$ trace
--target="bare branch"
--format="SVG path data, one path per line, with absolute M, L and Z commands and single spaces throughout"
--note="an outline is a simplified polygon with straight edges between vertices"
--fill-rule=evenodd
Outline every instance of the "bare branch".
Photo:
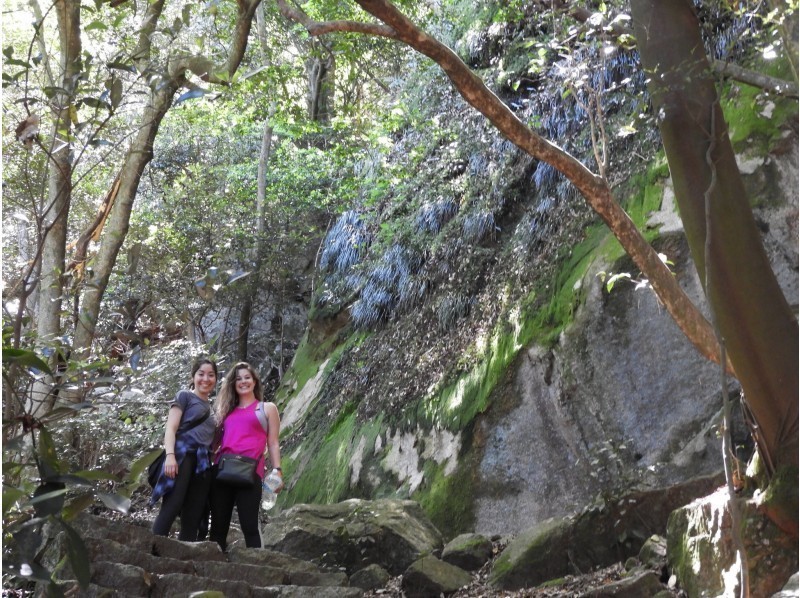
M 377 24 L 343 20 L 320 22 L 315 21 L 299 8 L 290 7 L 285 0 L 276 0 L 281 15 L 290 20 L 301 24 L 313 37 L 333 32 L 351 32 L 394 39 L 398 39 L 396 31 L 391 27 Z
M 789 98 L 798 99 L 798 85 L 793 82 L 771 76 L 748 69 L 742 67 L 735 64 L 718 60 L 712 62 L 712 69 L 718 74 L 749 85 L 767 90 L 778 95 L 784 96 Z

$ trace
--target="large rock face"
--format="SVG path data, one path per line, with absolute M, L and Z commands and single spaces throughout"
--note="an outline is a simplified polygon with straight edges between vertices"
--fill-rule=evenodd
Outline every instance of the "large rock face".
M 564 333 L 553 351 L 534 346 L 525 350 L 515 372 L 513 386 L 507 390 L 519 404 L 502 417 L 489 416 L 481 422 L 487 440 L 481 465 L 482 490 L 476 498 L 477 531 L 510 533 L 530 522 L 566 514 L 592 502 L 600 492 L 615 494 L 627 485 L 642 483 L 664 485 L 720 470 L 721 459 L 713 422 L 722 405 L 717 368 L 699 357 L 650 290 L 634 290 L 633 284 L 618 283 L 610 295 L 590 271 L 582 283 L 589 289 L 587 299 L 573 326 Z M 681 266 L 676 275 L 694 301 L 702 302 L 697 277 L 681 240 L 676 238 L 670 258 Z M 624 262 L 613 268 L 617 271 L 627 266 Z

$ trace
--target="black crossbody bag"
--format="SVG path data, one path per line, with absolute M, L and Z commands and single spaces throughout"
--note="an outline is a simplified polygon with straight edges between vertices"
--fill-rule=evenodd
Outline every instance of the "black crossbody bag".
M 231 454 L 223 454 L 220 459 L 215 480 L 228 485 L 238 487 L 248 487 L 254 484 L 257 477 L 255 471 L 258 460 L 243 455 Z M 265 433 L 268 434 L 269 425 L 264 406 L 264 402 L 261 401 L 256 410 L 256 414 Z

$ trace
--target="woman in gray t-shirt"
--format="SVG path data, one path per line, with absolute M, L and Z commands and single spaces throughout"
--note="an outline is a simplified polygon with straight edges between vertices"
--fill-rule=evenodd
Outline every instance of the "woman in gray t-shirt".
M 215 388 L 217 380 L 217 366 L 211 359 L 200 359 L 191 367 L 192 382 L 189 390 L 180 390 L 170 404 L 164 437 L 166 456 L 163 470 L 154 488 L 150 501 L 151 505 L 162 499 L 161 508 L 153 526 L 153 534 L 167 536 L 174 521 L 179 514 L 181 521 L 179 541 L 197 541 L 200 522 L 204 514 L 211 483 L 209 449 L 214 437 L 216 422 L 209 403 L 209 398 Z

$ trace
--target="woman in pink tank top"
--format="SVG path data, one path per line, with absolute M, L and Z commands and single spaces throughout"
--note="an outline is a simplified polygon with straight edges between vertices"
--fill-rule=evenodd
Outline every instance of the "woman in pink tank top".
M 262 481 L 265 475 L 267 451 L 273 469 L 282 477 L 279 442 L 280 420 L 277 408 L 273 402 L 265 402 L 264 409 L 268 424 L 268 433 L 264 428 L 256 412 L 263 400 L 263 387 L 255 369 L 245 361 L 235 364 L 224 378 L 217 402 L 218 441 L 213 472 L 215 479 L 220 458 L 226 454 L 235 454 L 256 460 L 256 476 L 252 485 L 244 487 L 230 485 L 214 479 L 211 492 L 211 517 L 210 538 L 225 550 L 234 504 L 237 508 L 240 523 L 247 547 L 261 547 L 258 513 L 262 492 Z

